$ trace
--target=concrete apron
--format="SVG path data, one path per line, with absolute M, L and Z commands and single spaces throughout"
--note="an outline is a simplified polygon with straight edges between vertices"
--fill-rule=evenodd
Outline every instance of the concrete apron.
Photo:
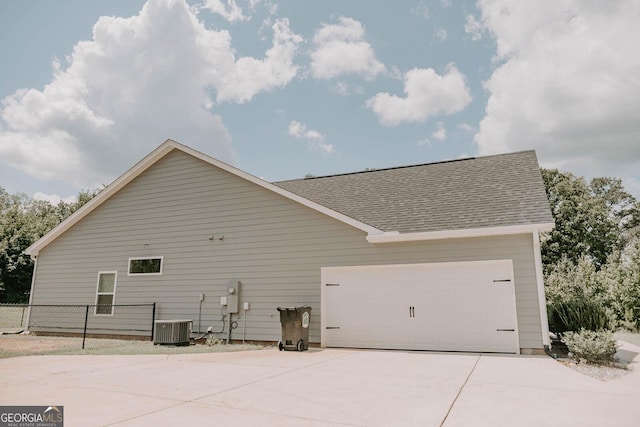
M 259 425 L 450 426 L 602 425 L 633 426 L 640 424 L 640 375 L 637 370 L 611 381 L 603 382 L 584 375 L 545 356 L 526 356 L 452 353 L 328 349 L 313 349 L 300 353 L 268 350 L 246 352 L 175 355 L 105 356 L 32 356 L 0 360 L 0 405 L 64 405 L 65 426 L 142 426 Z M 638 362 L 639 347 L 625 343 L 625 351 Z

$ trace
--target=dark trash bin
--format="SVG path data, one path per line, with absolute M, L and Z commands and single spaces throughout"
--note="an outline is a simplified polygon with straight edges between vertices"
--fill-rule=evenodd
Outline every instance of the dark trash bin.
M 280 313 L 280 319 L 282 327 L 282 337 L 278 344 L 279 351 L 286 350 L 292 350 L 303 351 L 308 349 L 308 344 L 310 317 L 311 307 L 306 306 L 300 307 L 278 307 L 277 309 Z

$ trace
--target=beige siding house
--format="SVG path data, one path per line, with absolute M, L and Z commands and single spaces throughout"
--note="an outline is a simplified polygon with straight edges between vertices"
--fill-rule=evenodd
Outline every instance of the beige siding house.
M 36 260 L 30 304 L 105 304 L 90 314 L 117 321 L 117 314 L 107 305 L 157 303 L 156 319 L 193 319 L 196 329 L 228 333 L 229 317 L 238 327 L 230 332 L 233 340 L 278 341 L 282 333 L 277 306 L 311 306 L 310 341 L 321 346 L 512 352 L 542 348 L 549 343 L 539 243 L 540 234 L 554 227 L 534 151 L 275 183 L 266 182 L 169 139 L 125 173 L 86 205 L 26 250 Z M 237 285 L 238 313 L 228 313 L 220 298 L 228 296 L 229 283 Z

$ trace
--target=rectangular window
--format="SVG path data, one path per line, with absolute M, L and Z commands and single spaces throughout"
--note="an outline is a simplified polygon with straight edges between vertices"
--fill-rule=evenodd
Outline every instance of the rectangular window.
M 110 272 L 98 272 L 98 280 L 96 298 L 96 305 L 94 315 L 113 315 L 113 306 L 115 297 L 117 274 L 116 270 Z
M 163 257 L 139 257 L 137 258 L 130 258 L 129 261 L 128 275 L 161 275 L 162 271 Z

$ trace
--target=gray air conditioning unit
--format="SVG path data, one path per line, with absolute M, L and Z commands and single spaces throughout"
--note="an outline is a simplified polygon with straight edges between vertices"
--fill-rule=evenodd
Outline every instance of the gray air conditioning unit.
M 188 345 L 190 342 L 190 335 L 191 335 L 193 320 L 160 320 L 155 321 L 154 332 L 154 344 Z

